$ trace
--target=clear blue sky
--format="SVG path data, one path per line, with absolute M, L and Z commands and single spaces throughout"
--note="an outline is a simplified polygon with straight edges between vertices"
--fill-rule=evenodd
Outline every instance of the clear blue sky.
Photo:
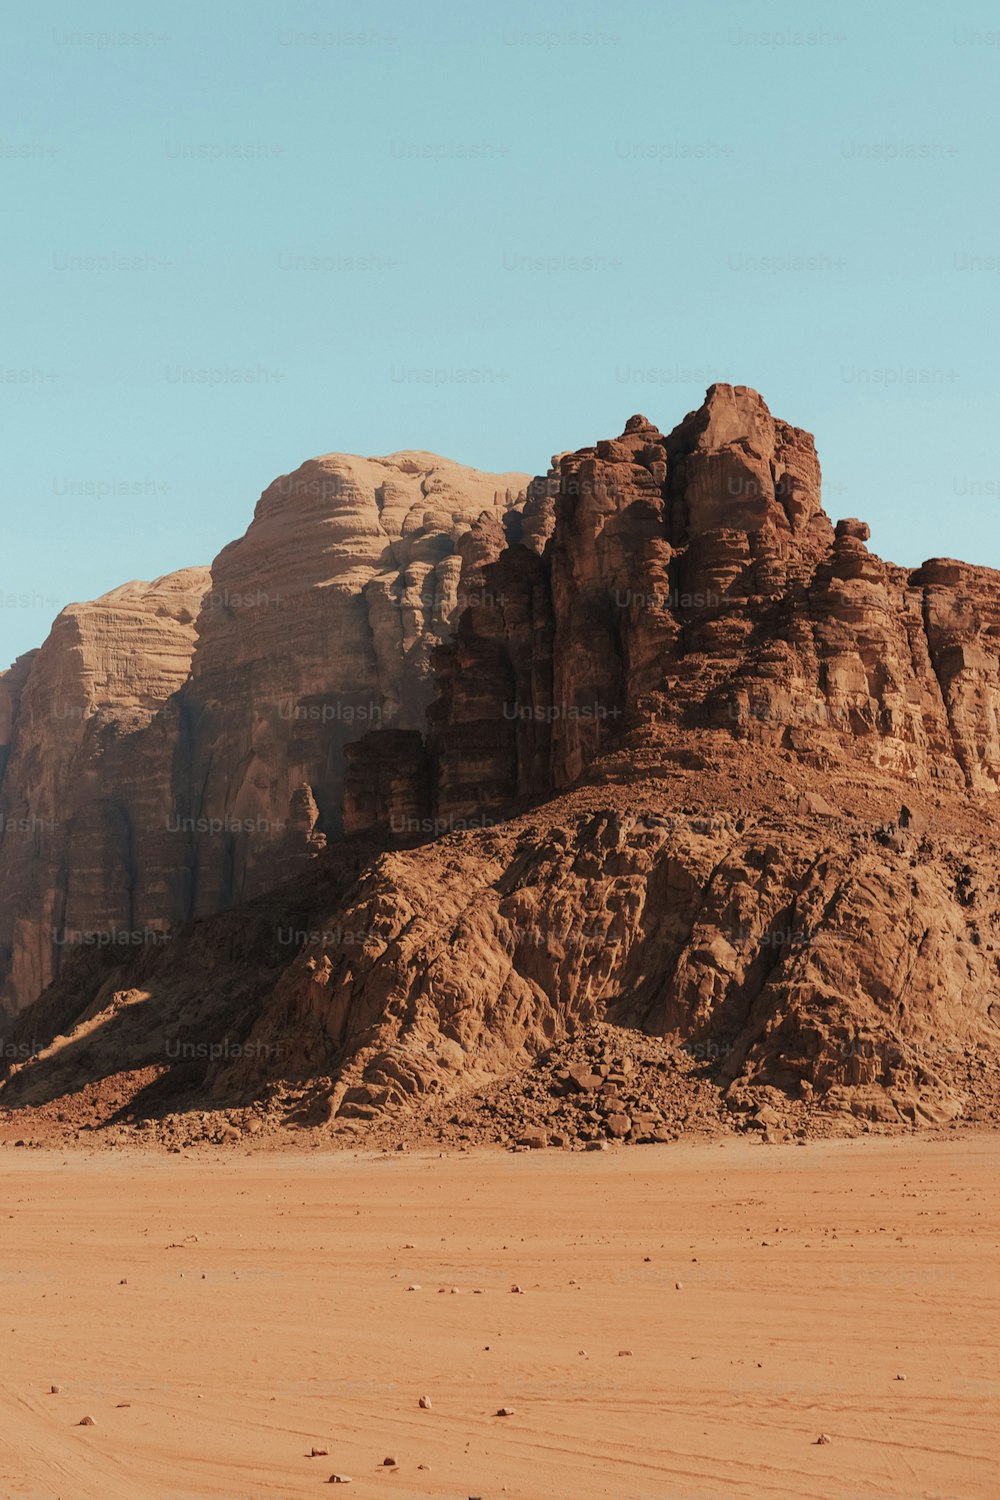
M 485 468 L 543 470 L 552 452 L 617 433 L 635 410 L 670 428 L 717 378 L 759 387 L 776 413 L 817 434 L 830 513 L 869 518 L 877 550 L 904 564 L 946 554 L 1000 566 L 1000 381 L 998 377 L 1000 12 L 990 5 L 750 3 L 738 0 L 638 0 L 614 6 L 381 0 L 368 7 L 316 3 L 40 4 L 3 20 L 0 171 L 5 204 L 0 659 L 39 643 L 61 604 L 211 557 L 246 525 L 265 484 L 317 452 L 427 448 Z

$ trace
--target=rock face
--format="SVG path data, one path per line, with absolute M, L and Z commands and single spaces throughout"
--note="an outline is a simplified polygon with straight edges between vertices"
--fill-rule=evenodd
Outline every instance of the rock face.
M 528 482 L 527 476 L 484 474 L 423 453 L 400 453 L 381 460 L 329 454 L 276 481 L 262 496 L 248 532 L 216 558 L 184 703 L 190 734 L 188 794 L 179 819 L 188 836 L 192 887 L 191 914 L 208 913 L 274 885 L 276 847 L 284 847 L 284 873 L 296 842 L 290 809 L 297 798 L 301 856 L 342 832 L 345 748 L 373 728 L 401 732 L 422 728 L 432 690 L 430 659 L 433 648 L 447 638 L 462 607 L 460 539 L 483 513 L 497 528 Z M 313 809 L 312 827 L 301 824 L 305 805 Z
M 0 786 L 8 762 L 14 736 L 14 725 L 25 683 L 28 679 L 32 663 L 38 652 L 32 651 L 18 658 L 9 670 L 0 673 Z
M 560 1037 L 605 1018 L 673 1041 L 710 1065 L 737 1105 L 750 1086 L 763 1085 L 865 1118 L 940 1120 L 960 1112 L 985 1075 L 997 1089 L 1000 1030 L 996 952 L 1000 951 L 1000 889 L 995 858 L 977 856 L 971 839 L 930 838 L 864 817 L 769 812 L 788 782 L 753 789 L 755 757 L 735 747 L 714 775 L 680 773 L 686 813 L 645 778 L 628 787 L 583 790 L 491 831 L 450 835 L 435 845 L 382 858 L 323 927 L 335 940 L 309 945 L 283 976 L 252 1035 L 264 1054 L 283 1038 L 290 1076 L 326 1075 L 341 1116 L 368 1117 L 389 1106 L 482 1083 L 520 1066 Z M 253 1057 L 219 1075 L 223 1086 L 258 1084 L 269 1072 Z
M 462 563 L 470 601 L 453 640 L 436 654 L 438 696 L 429 718 L 426 803 L 436 832 L 480 822 L 483 834 L 379 863 L 339 924 L 368 941 L 305 955 L 279 988 L 261 1034 L 310 1035 L 317 1024 L 340 1071 L 340 1110 L 368 1112 L 448 1085 L 457 1045 L 465 1069 L 489 1074 L 565 1029 L 609 1015 L 714 1052 L 728 1076 L 820 1091 L 892 1081 L 913 1114 L 930 1035 L 949 1029 L 987 1048 L 998 1041 L 993 944 L 969 924 L 955 893 L 955 869 L 901 828 L 882 842 L 902 795 L 882 796 L 882 822 L 843 823 L 843 782 L 855 767 L 933 796 L 941 789 L 978 798 L 997 791 L 1000 579 L 986 570 L 937 561 L 909 573 L 870 554 L 864 522 L 830 522 L 821 508 L 819 466 L 810 436 L 773 418 L 756 392 L 719 385 L 668 437 L 634 416 L 619 439 L 559 457 L 546 481 L 531 488 L 524 516 L 543 516 L 505 546 L 498 527 L 469 533 Z M 777 820 L 747 831 L 747 807 L 726 783 L 693 823 L 653 797 L 644 820 L 623 819 L 620 799 L 557 832 L 538 825 L 515 846 L 488 827 L 501 816 L 580 780 L 639 782 L 652 763 L 703 774 L 722 744 L 745 770 L 771 762 Z M 396 764 L 419 803 L 419 746 L 412 740 Z M 776 771 L 791 759 L 814 779 L 794 791 Z M 967 1014 L 943 1018 L 952 992 L 966 996 Z M 365 740 L 369 766 L 379 758 L 378 734 Z M 352 827 L 365 827 L 362 796 L 353 804 Z M 909 1021 L 885 1017 L 889 995 Z M 929 866 L 907 886 L 901 868 Z
M 832 524 L 821 508 L 819 466 L 811 436 L 772 417 L 760 396 L 742 387 L 713 386 L 703 406 L 666 437 L 641 416 L 632 417 L 620 438 L 558 457 L 546 480 L 533 484 L 513 546 L 483 531 L 463 561 L 463 588 L 470 602 L 452 641 L 437 654 L 437 699 L 430 712 L 428 802 L 438 827 L 570 786 L 613 744 L 656 739 L 665 730 L 721 728 L 738 738 L 805 756 L 817 772 L 846 759 L 860 759 L 912 777 L 993 794 L 1000 781 L 1000 605 L 994 572 L 938 559 L 912 571 L 886 564 L 867 549 L 868 527 L 855 519 Z M 352 808 L 352 828 L 379 820 L 360 795 Z
M 99 934 L 114 935 L 127 945 L 158 941 L 182 903 L 183 870 L 169 823 L 174 804 L 173 763 L 180 732 L 180 713 L 175 696 L 189 673 L 201 600 L 209 584 L 208 569 L 191 569 L 148 583 L 130 583 L 91 603 L 71 605 L 60 614 L 45 645 L 5 675 L 7 748 L 0 792 L 0 994 L 12 1009 L 35 998 L 56 972 L 65 952 Z
M 65 947 L 72 943 L 154 944 L 175 922 L 216 910 L 289 878 L 340 832 L 345 748 L 373 725 L 417 728 L 431 693 L 429 659 L 460 609 L 458 539 L 484 512 L 494 525 L 520 497 L 528 476 L 484 474 L 425 454 L 400 453 L 381 460 L 332 455 L 311 461 L 266 490 L 246 536 L 223 550 L 213 566 L 119 589 L 99 600 L 64 610 L 45 645 L 0 678 L 0 1006 L 16 1010 L 33 1000 L 58 970 Z
M 194 922 L 176 946 L 53 989 L 22 1025 L 69 1035 L 12 1076 L 0 1099 L 44 1101 L 72 1076 L 73 1034 L 134 999 L 128 1066 L 153 1065 L 139 1022 L 177 1029 L 185 1012 L 223 1047 L 200 1078 L 227 1107 L 268 1091 L 318 1119 L 369 1120 L 487 1088 L 606 1022 L 640 1031 L 702 1063 L 722 1109 L 766 1132 L 794 1116 L 884 1125 L 987 1117 L 1000 1098 L 1000 575 L 941 559 L 907 571 L 872 555 L 864 522 L 824 515 L 814 443 L 744 387 L 712 386 L 703 406 L 666 435 L 636 415 L 619 438 L 561 456 L 512 504 L 475 495 L 463 522 L 452 499 L 428 518 L 426 480 L 379 481 L 354 460 L 320 461 L 290 522 L 269 491 L 248 534 L 216 563 L 211 588 L 245 597 L 252 577 L 289 605 L 209 603 L 181 704 L 189 751 L 180 758 L 190 814 L 288 822 L 265 846 L 193 840 L 189 911 L 229 904 L 299 868 L 299 881 L 212 920 L 213 944 L 240 959 L 242 921 L 261 950 L 269 911 L 304 913 L 286 957 L 268 949 L 267 980 L 225 987 L 192 976 L 203 924 Z M 656 1121 L 645 1087 L 613 1085 L 590 1123 L 600 1137 L 647 1139 Z M 319 717 L 274 716 L 286 693 L 290 705 L 378 705 L 381 728 L 357 717 L 322 736 Z M 449 602 L 440 619 L 419 597 L 432 575 Z M 358 877 L 333 882 L 326 906 L 314 883 L 336 863 Z M 114 1031 L 91 1042 L 106 1073 L 115 1068 Z M 33 662 L 20 692 L 14 740 L 37 667 Z M 661 1096 L 683 1098 L 699 1093 L 694 1081 Z M 295 547 L 283 550 L 289 524 L 301 525 Z

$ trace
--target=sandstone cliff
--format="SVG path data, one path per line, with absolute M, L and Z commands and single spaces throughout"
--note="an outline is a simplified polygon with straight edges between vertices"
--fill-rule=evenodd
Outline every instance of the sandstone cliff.
M 713 386 L 704 405 L 665 437 L 643 417 L 632 417 L 620 438 L 559 457 L 543 486 L 537 480 L 522 519 L 543 513 L 548 543 L 539 550 L 534 523 L 509 547 L 495 530 L 465 562 L 469 606 L 437 660 L 437 700 L 431 709 L 425 798 L 436 826 L 569 786 L 608 748 L 629 734 L 634 744 L 670 725 L 679 731 L 717 728 L 758 744 L 795 751 L 819 772 L 851 758 L 992 796 L 1000 781 L 1000 605 L 994 572 L 938 558 L 910 571 L 884 562 L 867 549 L 868 526 L 850 518 L 833 525 L 820 506 L 820 469 L 811 436 L 772 417 L 761 397 L 743 387 Z M 380 821 L 348 783 L 353 829 Z
M 68 946 L 85 942 L 155 945 L 174 923 L 246 898 L 292 875 L 340 832 L 345 747 L 373 725 L 418 726 L 430 693 L 429 652 L 447 637 L 460 606 L 458 539 L 483 513 L 499 519 L 519 500 L 528 476 L 483 474 L 425 453 L 401 453 L 379 460 L 332 454 L 309 462 L 265 490 L 246 535 L 223 550 L 212 566 L 125 588 L 62 613 L 44 647 L 0 677 L 0 1007 L 17 1010 L 34 999 L 58 971 Z
M 295 796 L 298 831 L 335 839 L 297 883 L 252 905 L 257 945 L 269 911 L 304 914 L 285 955 L 272 951 L 263 984 L 247 977 L 243 1008 L 191 973 L 202 924 L 183 929 L 172 946 L 54 993 L 22 1022 L 50 1034 L 46 1054 L 17 1067 L 1 1098 L 41 1106 L 65 1087 L 81 1048 L 93 1078 L 153 1069 L 161 1099 L 171 1095 L 166 1040 L 210 1039 L 217 1051 L 200 1076 L 222 1106 L 259 1096 L 341 1127 L 477 1096 L 605 1020 L 643 1033 L 698 1064 L 730 1115 L 894 1125 L 983 1117 L 1000 1096 L 1000 871 L 996 796 L 1000 758 L 1000 578 L 991 571 L 940 559 L 906 570 L 871 554 L 865 523 L 826 517 L 812 437 L 772 417 L 760 396 L 742 387 L 718 386 L 668 435 L 637 415 L 619 438 L 561 456 L 511 505 L 484 506 L 446 545 L 453 637 L 424 616 L 415 635 L 416 687 L 409 698 L 350 608 L 337 614 L 338 655 L 312 624 L 313 594 L 303 602 L 307 665 L 255 657 L 238 643 L 245 616 L 207 621 L 184 701 L 197 702 L 193 782 L 214 808 L 273 811 Z M 400 707 L 387 726 L 356 735 L 329 776 L 250 711 L 290 682 L 299 703 L 364 681 Z M 214 903 L 250 890 L 256 861 L 228 859 L 224 882 L 208 873 L 216 854 L 198 850 L 199 882 Z M 649 1139 L 652 1116 L 637 1097 L 638 1127 L 618 1100 L 611 1134 Z M 357 873 L 324 904 L 315 884 L 331 860 Z M 215 941 L 238 954 L 243 911 L 212 919 Z M 224 720 L 225 660 L 233 662 L 234 730 Z M 383 593 L 365 562 L 354 598 Z M 212 579 L 242 579 L 233 548 Z M 213 783 L 211 746 L 237 776 Z M 588 1109 L 582 1136 L 603 1131 L 600 1109 Z M 346 838 L 329 808 L 342 788 Z M 357 663 L 367 640 L 372 676 Z M 424 734 L 419 714 L 434 687 Z
M 140 935 L 154 943 L 178 912 L 183 874 L 168 823 L 174 800 L 172 772 L 181 716 L 174 698 L 189 672 L 201 599 L 210 581 L 207 569 L 190 569 L 149 583 L 128 584 L 91 603 L 71 605 L 60 614 L 45 645 L 6 677 L 19 677 L 17 697 L 11 708 L 0 794 L 0 995 L 16 1007 L 35 998 L 57 970 L 64 954 L 95 932 Z
M 226 548 L 215 561 L 184 703 L 190 730 L 188 797 L 181 824 L 192 829 L 193 913 L 209 912 L 275 884 L 274 850 L 288 835 L 293 798 L 312 808 L 312 826 L 299 829 L 302 853 L 341 833 L 345 747 L 373 728 L 420 729 L 432 690 L 429 661 L 433 647 L 446 639 L 461 608 L 459 539 L 484 511 L 498 524 L 520 496 L 528 476 L 483 474 L 424 453 L 400 453 L 381 460 L 329 455 L 279 479 L 264 493 L 245 537 Z M 204 822 L 234 831 L 205 837 Z

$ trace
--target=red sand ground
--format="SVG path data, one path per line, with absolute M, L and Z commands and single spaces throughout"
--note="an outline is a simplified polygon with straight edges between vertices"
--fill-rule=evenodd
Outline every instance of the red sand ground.
M 352 1476 L 352 1495 L 498 1500 L 802 1500 L 973 1500 L 998 1494 L 1000 1137 L 975 1135 L 760 1146 L 746 1141 L 686 1143 L 585 1155 L 566 1152 L 366 1155 L 199 1150 L 182 1155 L 0 1150 L 5 1215 L 0 1247 L 4 1316 L 0 1330 L 0 1495 L 5 1500 L 306 1500 L 336 1472 Z

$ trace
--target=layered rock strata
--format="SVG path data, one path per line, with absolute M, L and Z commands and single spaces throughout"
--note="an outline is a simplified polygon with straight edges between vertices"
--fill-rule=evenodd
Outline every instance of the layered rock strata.
M 33 1000 L 58 971 L 68 943 L 147 944 L 189 916 L 210 913 L 289 879 L 341 832 L 345 749 L 374 725 L 405 733 L 422 725 L 431 688 L 430 657 L 461 611 L 459 541 L 480 516 L 496 526 L 523 496 L 527 475 L 488 475 L 424 453 L 400 453 L 380 460 L 332 454 L 309 462 L 265 490 L 246 535 L 223 550 L 212 566 L 125 588 L 62 612 L 45 646 L 0 677 L 0 1008 L 16 1010 Z
M 210 806 L 240 813 L 290 805 L 299 839 L 332 840 L 306 876 L 252 903 L 254 944 L 264 943 L 268 918 L 303 912 L 285 961 L 270 947 L 266 983 L 229 986 L 224 1007 L 188 963 L 206 930 L 196 921 L 176 943 L 86 982 L 22 1021 L 62 1029 L 7 1084 L 1 1100 L 42 1103 L 67 1085 L 77 1033 L 90 1069 L 115 1067 L 114 1031 L 93 1040 L 95 1018 L 131 1012 L 129 1068 L 155 1065 L 142 1046 L 143 1016 L 173 1027 L 183 1003 L 222 1047 L 199 1082 L 229 1109 L 253 1098 L 340 1130 L 390 1114 L 413 1118 L 442 1100 L 482 1093 L 595 1026 L 610 1023 L 650 1036 L 700 1063 L 722 1111 L 761 1122 L 822 1119 L 831 1128 L 932 1125 L 991 1116 L 1000 1097 L 1000 812 L 995 795 L 1000 767 L 1000 576 L 940 558 L 907 570 L 872 554 L 866 524 L 824 515 L 813 439 L 771 416 L 759 395 L 742 387 L 718 386 L 668 435 L 635 416 L 618 439 L 562 456 L 516 502 L 478 508 L 436 565 L 450 582 L 452 638 L 425 622 L 409 652 L 420 665 L 411 694 L 375 673 L 385 699 L 401 706 L 390 725 L 338 745 L 347 781 L 267 734 L 247 704 L 272 702 L 280 680 L 300 703 L 358 681 L 354 603 L 340 621 L 345 657 L 277 668 L 199 645 L 182 702 L 205 705 L 191 720 L 193 778 Z M 198 850 L 199 884 L 216 902 L 240 895 L 267 872 L 264 860 L 230 858 L 221 880 Z M 646 1089 L 609 1096 L 596 1087 L 585 1120 L 645 1112 Z M 239 977 L 242 907 L 210 920 Z M 232 661 L 238 735 L 222 718 L 223 657 Z M 352 871 L 322 898 L 314 884 L 335 860 Z M 223 788 L 202 745 L 239 771 Z M 346 839 L 330 810 L 342 785 Z M 171 1071 L 159 1058 L 159 1098 L 169 1096 Z M 241 617 L 216 623 L 239 636 Z

